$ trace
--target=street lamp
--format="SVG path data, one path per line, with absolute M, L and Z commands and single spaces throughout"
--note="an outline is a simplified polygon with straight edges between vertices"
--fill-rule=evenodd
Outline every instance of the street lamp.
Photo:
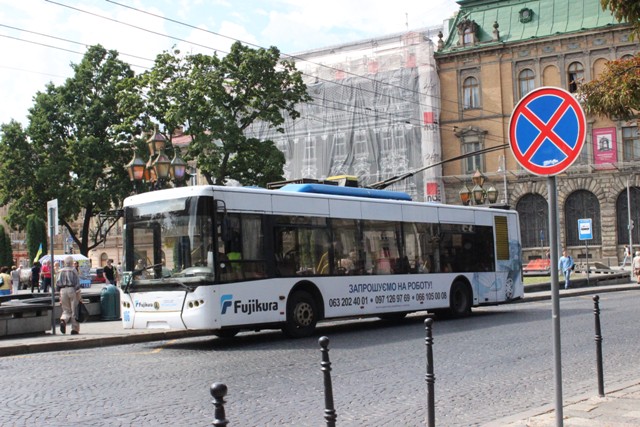
M 470 190 L 465 184 L 459 192 L 460 199 L 463 205 L 469 205 L 472 199 L 475 205 L 483 205 L 486 199 L 491 204 L 496 203 L 498 196 L 498 191 L 494 186 L 490 186 L 486 191 L 483 187 L 485 183 L 486 177 L 477 169 L 472 178 L 473 188 Z
M 146 165 L 143 160 L 134 153 L 134 157 L 125 167 L 127 170 L 130 178 L 134 183 L 141 182 L 147 182 L 150 186 L 150 190 L 161 189 L 164 183 L 171 180 L 174 181 L 175 186 L 181 186 L 185 178 L 187 163 L 180 157 L 177 148 L 172 161 L 164 152 L 167 140 L 164 135 L 155 128 L 152 136 L 147 141 L 150 155 Z

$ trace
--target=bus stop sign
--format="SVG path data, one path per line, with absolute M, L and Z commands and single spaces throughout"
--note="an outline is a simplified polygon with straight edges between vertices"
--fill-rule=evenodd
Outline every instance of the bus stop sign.
M 510 119 L 509 128 L 509 143 L 515 158 L 524 169 L 536 175 L 547 176 L 557 175 L 567 169 L 578 157 L 584 144 L 586 131 L 586 118 L 581 106 L 571 93 L 559 88 L 551 87 L 541 87 L 526 94 L 517 104 Z
M 592 221 L 589 217 L 589 219 L 578 219 L 578 230 L 579 240 L 590 240 L 593 238 L 592 229 Z

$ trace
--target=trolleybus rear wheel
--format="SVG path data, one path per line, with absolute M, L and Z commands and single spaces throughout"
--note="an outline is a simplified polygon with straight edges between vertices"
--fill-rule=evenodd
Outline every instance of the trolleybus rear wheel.
M 463 282 L 457 281 L 453 283 L 450 292 L 450 301 L 449 312 L 452 317 L 462 317 L 470 315 L 471 311 L 471 297 L 467 286 Z
M 222 329 L 214 331 L 214 335 L 216 336 L 223 339 L 227 339 L 235 337 L 239 332 L 239 329 Z

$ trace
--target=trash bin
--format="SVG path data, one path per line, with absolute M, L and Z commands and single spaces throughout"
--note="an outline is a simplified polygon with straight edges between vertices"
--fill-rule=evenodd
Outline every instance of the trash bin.
M 101 320 L 118 320 L 120 317 L 120 298 L 118 289 L 113 285 L 109 284 L 104 287 L 101 292 L 100 301 L 100 306 Z

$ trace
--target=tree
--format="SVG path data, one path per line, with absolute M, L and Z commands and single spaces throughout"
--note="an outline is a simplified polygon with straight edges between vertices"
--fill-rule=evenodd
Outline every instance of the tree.
M 627 120 L 634 117 L 640 109 L 640 56 L 636 55 L 632 57 L 608 62 L 604 72 L 596 79 L 580 86 L 580 96 L 583 101 L 583 107 L 587 113 L 618 118 L 623 120 Z M 603 10 L 609 9 L 619 22 L 626 21 L 633 25 L 633 35 L 640 36 L 640 2 L 621 0 L 600 0 Z
M 11 267 L 13 264 L 13 254 L 11 244 L 11 239 L 6 231 L 4 226 L 0 224 L 0 266 L 4 266 Z
M 640 2 L 636 1 L 622 0 L 601 0 L 601 5 L 603 10 L 609 9 L 618 22 L 626 21 L 634 25 L 635 34 L 640 34 Z
M 266 185 L 268 181 L 281 180 L 285 160 L 272 141 L 260 141 L 246 137 L 244 131 L 257 120 L 283 133 L 284 113 L 295 119 L 300 116 L 295 107 L 298 103 L 310 100 L 300 74 L 292 61 L 281 60 L 279 50 L 274 47 L 267 49 L 252 49 L 237 42 L 232 45 L 229 54 L 221 58 L 216 55 L 195 54 L 181 57 L 179 52 L 159 54 L 152 70 L 140 76 L 137 89 L 130 87 L 130 93 L 137 97 L 143 90 L 147 97 L 144 111 L 138 120 L 144 122 L 153 119 L 171 130 L 182 124 L 187 125 L 187 133 L 193 137 L 184 158 L 196 160 L 197 167 L 210 184 L 224 185 L 228 179 L 234 179 L 245 185 Z
M 92 220 L 99 213 L 122 205 L 122 200 L 130 193 L 130 184 L 123 166 L 131 155 L 129 147 L 114 142 L 121 136 L 115 131 L 122 131 L 126 115 L 119 107 L 116 97 L 123 82 L 134 77 L 129 65 L 118 59 L 118 52 L 105 50 L 102 46 L 89 47 L 80 64 L 71 64 L 74 74 L 62 86 L 47 85 L 45 91 L 36 94 L 29 116 L 29 124 L 25 130 L 16 122 L 2 125 L 0 129 L 2 140 L 0 147 L 0 205 L 10 204 L 7 221 L 13 228 L 24 227 L 29 213 L 46 219 L 46 202 L 58 198 L 60 224 L 66 228 L 83 255 L 106 239 L 105 233 L 95 233 L 92 228 Z M 102 230 L 108 230 L 116 224 L 113 218 Z M 79 219 L 81 225 L 79 230 L 73 229 L 72 224 Z
M 33 262 L 34 259 L 41 245 L 42 245 L 42 250 L 41 255 L 48 254 L 47 232 L 45 223 L 39 216 L 32 214 L 27 217 L 26 229 L 25 227 L 26 235 L 26 244 L 29 261 Z

